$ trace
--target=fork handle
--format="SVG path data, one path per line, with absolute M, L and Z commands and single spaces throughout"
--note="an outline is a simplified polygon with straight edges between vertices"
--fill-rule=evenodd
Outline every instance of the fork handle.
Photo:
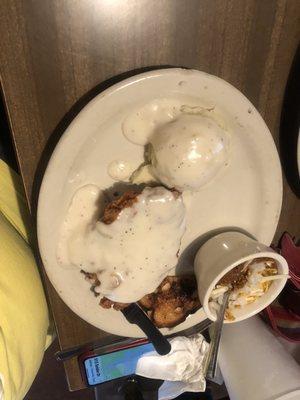
M 217 365 L 217 361 L 219 349 L 220 340 L 223 326 L 225 312 L 227 308 L 228 303 L 230 294 L 230 290 L 224 294 L 222 305 L 219 312 L 217 316 L 217 319 L 213 327 L 213 331 L 210 346 L 207 360 L 206 365 L 206 379 L 214 379 L 216 374 Z

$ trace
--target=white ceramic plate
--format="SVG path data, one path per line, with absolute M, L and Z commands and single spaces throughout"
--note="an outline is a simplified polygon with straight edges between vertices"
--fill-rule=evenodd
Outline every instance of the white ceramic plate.
M 45 174 L 40 192 L 38 211 L 38 235 L 40 251 L 48 276 L 61 297 L 70 308 L 83 319 L 95 326 L 112 333 L 132 337 L 143 336 L 139 328 L 128 323 L 120 312 L 100 308 L 97 300 L 89 290 L 89 286 L 77 269 L 60 267 L 56 259 L 56 250 L 60 227 L 73 194 L 80 187 L 88 183 L 93 183 L 104 189 L 115 183 L 107 174 L 107 165 L 114 159 L 130 160 L 136 167 L 143 160 L 143 148 L 132 144 L 123 137 L 121 129 L 122 120 L 135 108 L 159 97 L 169 97 L 179 99 L 185 104 L 198 102 L 203 105 L 214 106 L 217 113 L 222 116 L 231 135 L 231 145 L 229 165 L 220 172 L 216 178 L 188 200 L 187 230 L 182 243 L 182 251 L 195 239 L 209 231 L 220 227 L 235 226 L 244 229 L 252 234 L 261 242 L 269 245 L 275 232 L 281 208 L 282 192 L 282 182 L 279 158 L 271 135 L 263 120 L 252 104 L 236 89 L 225 81 L 214 76 L 194 70 L 175 69 L 153 70 L 133 77 L 116 84 L 97 96 L 81 111 L 68 128 L 59 142 L 51 158 Z M 192 326 L 206 318 L 202 309 L 173 329 L 162 329 L 163 333 L 172 333 Z

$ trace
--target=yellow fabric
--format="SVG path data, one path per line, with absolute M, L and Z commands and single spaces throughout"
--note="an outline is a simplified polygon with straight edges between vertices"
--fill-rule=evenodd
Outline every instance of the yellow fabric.
M 23 186 L 19 175 L 8 166 L 4 161 L 0 160 L 0 211 L 19 233 L 27 243 L 29 243 L 30 221 L 30 217 L 25 197 Z
M 29 218 L 20 177 L 12 171 L 0 159 L 0 375 L 4 392 L 4 400 L 22 400 L 33 381 L 41 363 L 45 348 L 50 339 L 47 335 L 49 324 L 48 310 L 39 274 L 29 243 Z

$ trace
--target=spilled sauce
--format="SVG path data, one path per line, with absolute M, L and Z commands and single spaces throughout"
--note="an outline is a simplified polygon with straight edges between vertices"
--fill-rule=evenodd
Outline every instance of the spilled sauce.
M 110 177 L 115 180 L 118 181 L 123 181 L 128 180 L 131 175 L 134 171 L 133 167 L 132 166 L 129 161 L 121 160 L 116 159 L 118 160 L 113 160 L 108 166 L 107 171 Z
M 159 99 L 156 99 L 133 111 L 123 122 L 122 129 L 124 136 L 131 142 L 135 144 L 142 145 L 147 144 L 154 130 L 172 120 L 178 115 L 180 114 L 180 108 L 182 103 L 179 100 L 166 98 Z

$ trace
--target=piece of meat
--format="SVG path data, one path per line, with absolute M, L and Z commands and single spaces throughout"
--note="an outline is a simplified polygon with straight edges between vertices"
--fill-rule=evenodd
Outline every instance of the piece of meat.
M 125 308 L 130 304 L 128 303 L 120 303 L 112 301 L 105 297 L 103 297 L 100 301 L 100 303 L 99 303 L 103 308 L 108 309 L 113 308 L 117 311 L 119 311 Z
M 161 327 L 172 327 L 184 321 L 189 314 L 193 313 L 199 309 L 201 305 L 198 297 L 197 288 L 197 283 L 195 277 L 192 275 L 188 275 L 184 276 L 169 276 L 164 279 L 154 294 L 155 300 L 153 310 L 152 319 L 156 326 Z
M 152 319 L 157 327 L 172 327 L 183 321 L 186 317 L 184 310 L 180 301 L 176 298 L 168 297 L 170 298 L 165 298 L 162 302 L 162 299 L 158 300 L 156 304 L 152 315 Z
M 137 196 L 140 194 L 136 191 L 127 191 L 117 199 L 111 202 L 105 207 L 104 212 L 101 221 L 106 224 L 110 224 L 116 220 L 120 212 L 125 208 L 130 207 L 136 202 L 137 202 Z
M 155 292 L 145 296 L 137 303 L 144 309 L 148 316 L 155 324 L 158 328 L 167 327 L 172 327 L 184 321 L 189 314 L 193 313 L 199 309 L 201 305 L 198 296 L 196 278 L 192 275 L 188 275 L 184 276 L 169 276 L 164 279 Z M 129 305 L 127 304 L 114 302 L 104 297 L 100 302 L 101 307 L 108 309 L 112 307 L 116 310 L 120 310 Z
M 172 327 L 185 320 L 188 314 L 195 312 L 201 306 L 198 298 L 197 289 L 197 282 L 193 275 L 187 276 L 169 276 L 164 279 L 155 292 L 144 296 L 139 302 L 139 304 L 158 327 Z M 127 207 L 131 207 L 134 203 L 138 201 L 137 197 L 140 192 L 132 191 L 127 191 L 116 200 L 113 201 L 106 206 L 101 220 L 106 224 L 110 224 L 114 222 L 122 210 Z M 114 302 L 104 297 L 100 301 L 100 306 L 107 309 L 113 308 L 116 310 L 122 310 L 130 304 Z M 175 198 L 181 194 L 177 191 L 172 189 Z M 86 273 L 87 278 L 93 280 L 93 274 Z
M 147 295 L 146 295 L 141 299 L 139 301 L 140 306 L 147 310 L 149 310 L 153 308 L 155 299 L 154 296 L 154 294 L 149 294 Z
M 234 288 L 240 288 L 244 286 L 246 284 L 247 280 L 248 273 L 248 269 L 249 268 L 245 267 L 245 263 L 243 263 L 234 268 L 227 273 L 222 277 L 218 283 L 218 285 L 226 286 L 230 285 Z
M 100 279 L 99 281 L 98 276 L 96 273 L 92 273 L 82 270 L 80 271 L 83 275 L 84 273 L 85 278 L 91 285 L 90 290 L 94 293 L 95 297 L 98 297 L 99 295 L 98 291 L 97 293 L 97 289 L 101 284 Z
M 263 257 L 265 258 L 256 258 L 250 261 L 251 262 L 247 261 L 239 265 L 231 270 L 226 274 L 222 277 L 218 283 L 218 285 L 222 285 L 226 286 L 230 285 L 234 288 L 240 289 L 247 283 L 249 272 L 249 266 L 254 263 L 261 262 L 266 263 L 266 270 L 275 271 L 277 274 L 277 267 L 276 262 L 272 259 Z
M 94 285 L 100 285 L 100 282 L 96 273 L 93 273 L 87 272 L 81 269 L 80 271 L 90 283 Z

